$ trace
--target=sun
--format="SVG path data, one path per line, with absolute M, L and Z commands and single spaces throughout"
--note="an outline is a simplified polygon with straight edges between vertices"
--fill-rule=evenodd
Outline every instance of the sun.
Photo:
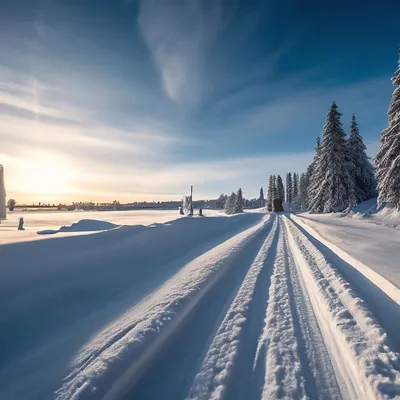
M 63 194 L 70 193 L 73 191 L 73 184 L 75 176 L 75 171 L 70 162 L 58 156 L 42 153 L 25 159 L 18 165 L 18 169 L 14 177 L 13 187 L 19 191 L 32 195 L 42 195 L 47 199 L 53 198 Z

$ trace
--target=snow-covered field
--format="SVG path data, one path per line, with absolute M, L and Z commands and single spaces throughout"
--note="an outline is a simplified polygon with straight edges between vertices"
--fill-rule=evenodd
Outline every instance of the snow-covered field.
M 179 218 L 179 214 L 178 210 L 136 210 L 134 211 L 84 211 L 62 212 L 23 212 L 17 211 L 8 213 L 7 220 L 1 221 L 0 226 L 0 244 L 5 243 L 48 238 L 48 236 L 38 236 L 37 232 L 48 230 L 57 230 L 63 226 L 68 226 L 79 221 L 84 220 L 106 221 L 116 225 L 149 225 L 153 223 L 162 223 Z M 24 225 L 25 231 L 17 231 L 19 217 L 24 217 Z M 220 212 L 212 210 L 205 210 L 205 214 L 209 216 L 221 214 Z M 65 232 L 58 234 L 64 236 L 75 235 L 79 232 L 75 231 Z M 80 231 L 81 235 L 85 231 Z
M 16 239 L 3 240 L 0 249 L 0 399 L 252 399 L 373 399 L 400 398 L 400 289 L 396 256 L 399 252 L 400 230 L 347 217 L 311 215 L 271 214 L 259 211 L 228 217 L 212 212 L 205 218 L 178 218 L 175 211 L 140 213 L 85 213 L 79 216 L 56 214 L 52 222 L 43 222 L 38 214 L 25 219 L 28 229 Z M 54 230 L 87 219 L 55 235 L 36 235 L 39 230 Z M 1 225 L 0 236 L 9 234 L 11 226 Z M 92 221 L 108 221 L 103 225 Z

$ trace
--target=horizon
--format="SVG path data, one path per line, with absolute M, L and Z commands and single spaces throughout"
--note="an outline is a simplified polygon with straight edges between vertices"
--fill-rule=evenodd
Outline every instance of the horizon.
M 363 7 L 346 3 L 345 14 L 339 5 L 334 9 L 313 0 L 306 7 L 293 0 L 284 6 L 261 1 L 175 1 L 167 3 L 160 0 L 75 1 L 51 0 L 35 2 L 3 0 L 3 12 L 0 16 L 0 47 L 4 56 L 0 68 L 0 164 L 4 165 L 7 196 L 20 203 L 88 201 L 179 201 L 193 183 L 198 198 L 217 198 L 220 193 L 231 193 L 241 186 L 246 198 L 256 198 L 262 185 L 266 190 L 270 173 L 284 177 L 286 172 L 304 172 L 312 158 L 316 137 L 320 136 L 331 101 L 337 102 L 346 132 L 354 112 L 371 158 L 376 155 L 382 130 L 387 126 L 387 109 L 393 88 L 390 79 L 396 69 L 398 57 L 398 40 L 393 33 L 400 4 L 390 4 L 391 12 L 387 13 L 384 6 L 371 1 L 363 2 Z

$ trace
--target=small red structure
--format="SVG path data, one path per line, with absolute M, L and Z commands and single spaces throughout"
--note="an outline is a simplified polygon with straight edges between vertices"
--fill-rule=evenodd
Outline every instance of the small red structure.
M 275 212 L 282 212 L 284 211 L 282 203 L 282 200 L 280 199 L 274 199 L 273 202 L 273 208 Z

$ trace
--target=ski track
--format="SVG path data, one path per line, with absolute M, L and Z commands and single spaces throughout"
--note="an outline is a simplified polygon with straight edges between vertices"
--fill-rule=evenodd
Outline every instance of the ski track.
M 398 330 L 400 315 L 399 305 L 379 285 L 379 277 L 363 275 L 357 262 L 327 247 L 293 218 L 285 214 L 269 214 L 255 225 L 246 229 L 189 262 L 161 286 L 91 339 L 75 358 L 68 373 L 52 397 L 58 400 L 81 399 L 126 400 L 137 399 L 236 400 L 315 399 L 328 400 L 357 399 L 400 399 L 400 338 Z M 7 399 L 24 398 L 21 392 L 3 393 Z
M 268 267 L 265 263 L 268 255 L 270 252 L 277 229 L 278 220 L 275 219 L 274 224 L 270 233 L 256 257 L 247 274 L 236 296 L 219 328 L 203 362 L 199 372 L 194 380 L 188 399 L 210 399 L 217 400 L 222 398 L 227 389 L 226 385 L 230 380 L 234 367 L 235 359 L 237 356 L 241 339 L 244 324 L 247 322 L 249 311 L 256 287 L 257 282 L 263 269 Z
M 288 290 L 289 280 L 287 266 L 290 261 L 289 257 L 285 244 L 285 240 L 282 227 L 280 227 L 279 238 L 273 275 L 271 281 L 269 302 L 266 314 L 264 331 L 259 343 L 256 358 L 257 362 L 265 362 L 265 376 L 262 394 L 262 399 L 277 399 L 281 398 L 290 399 L 306 399 L 305 386 L 305 380 L 301 364 L 297 339 L 294 324 L 294 319 L 293 310 L 291 302 L 291 295 Z M 265 345 L 265 360 L 259 358 L 260 349 Z
M 91 344 L 82 351 L 76 362 L 72 372 L 66 377 L 62 386 L 55 394 L 58 400 L 96 398 L 111 399 L 120 397 L 129 386 L 145 372 L 148 365 L 161 349 L 170 336 L 174 334 L 196 305 L 207 293 L 230 269 L 239 253 L 265 228 L 268 218 L 266 217 L 262 222 L 237 235 L 192 261 L 159 289 L 99 336 L 93 340 Z

